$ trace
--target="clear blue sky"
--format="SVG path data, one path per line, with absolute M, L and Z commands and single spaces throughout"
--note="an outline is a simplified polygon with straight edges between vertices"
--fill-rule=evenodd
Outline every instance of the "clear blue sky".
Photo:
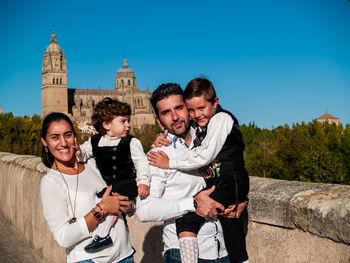
M 270 128 L 286 124 L 308 122 L 328 111 L 344 124 L 350 121 L 350 0 L 297 0 L 293 1 L 247 0 L 210 1 L 205 0 L 149 1 L 123 1 L 115 0 L 93 1 L 36 1 L 0 0 L 0 106 L 3 112 L 12 112 L 18 116 L 40 114 L 42 57 L 49 43 L 54 23 L 58 43 L 66 54 L 69 88 L 91 88 L 112 89 L 115 81 L 115 75 L 126 53 L 130 67 L 135 71 L 139 89 L 145 89 L 147 84 L 152 91 L 162 82 L 179 82 L 183 88 L 194 77 L 204 73 L 213 82 L 223 106 L 234 113 L 241 123 L 255 122 L 260 128 Z

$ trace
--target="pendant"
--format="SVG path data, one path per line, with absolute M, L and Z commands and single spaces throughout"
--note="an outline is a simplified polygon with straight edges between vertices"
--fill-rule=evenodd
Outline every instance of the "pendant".
M 70 219 L 69 222 L 71 224 L 76 222 L 76 217 L 74 217 Z

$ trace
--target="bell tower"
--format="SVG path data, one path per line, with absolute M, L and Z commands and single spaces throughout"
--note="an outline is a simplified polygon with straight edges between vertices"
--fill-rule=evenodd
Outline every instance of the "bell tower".
M 53 32 L 51 36 L 51 42 L 47 48 L 43 56 L 42 73 L 41 103 L 41 117 L 44 118 L 48 114 L 52 112 L 60 112 L 68 114 L 68 99 L 67 80 L 67 76 L 66 61 L 64 53 L 61 49 L 57 42 L 55 32 L 53 26 Z

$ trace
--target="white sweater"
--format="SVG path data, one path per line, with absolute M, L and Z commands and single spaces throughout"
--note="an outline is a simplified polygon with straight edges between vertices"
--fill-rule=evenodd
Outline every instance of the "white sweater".
M 44 216 L 55 239 L 60 246 L 66 248 L 67 259 L 67 263 L 90 259 L 97 263 L 112 262 L 117 262 L 131 255 L 134 251 L 130 243 L 128 233 L 123 218 L 119 217 L 115 225 L 111 230 L 110 234 L 114 244 L 96 253 L 86 253 L 83 248 L 91 242 L 92 236 L 94 236 L 97 228 L 89 233 L 84 216 L 92 210 L 100 200 L 95 195 L 107 186 L 96 168 L 95 160 L 91 159 L 85 166 L 85 170 L 78 175 L 79 177 L 78 189 L 76 199 L 76 210 L 75 214 L 77 221 L 71 225 L 68 221 L 73 217 L 69 201 L 67 187 L 59 172 L 52 169 L 41 179 L 40 191 L 44 214 Z M 70 175 L 62 174 L 68 184 L 71 200 L 73 207 L 75 198 L 77 175 Z

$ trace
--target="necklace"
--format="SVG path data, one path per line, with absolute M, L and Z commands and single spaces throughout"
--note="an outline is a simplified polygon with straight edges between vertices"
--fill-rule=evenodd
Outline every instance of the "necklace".
M 72 213 L 73 217 L 69 220 L 70 225 L 71 224 L 76 222 L 75 211 L 76 213 L 76 201 L 78 186 L 78 184 L 79 166 L 77 162 L 77 178 L 75 194 L 74 203 L 74 210 L 73 208 L 70 196 L 70 193 L 68 185 L 61 172 L 58 167 L 56 160 L 55 162 L 56 168 L 59 172 L 62 178 L 66 185 L 68 192 L 68 196 Z

